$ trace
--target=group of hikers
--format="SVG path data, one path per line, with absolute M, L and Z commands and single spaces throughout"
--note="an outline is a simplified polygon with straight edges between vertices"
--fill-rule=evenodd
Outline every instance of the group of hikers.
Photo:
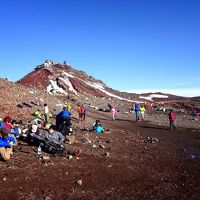
M 17 143 L 18 137 L 20 140 L 24 140 L 30 145 L 36 146 L 40 149 L 46 152 L 56 154 L 63 154 L 67 148 L 67 144 L 63 142 L 66 140 L 66 136 L 70 136 L 72 134 L 71 111 L 71 105 L 64 105 L 61 111 L 56 114 L 55 119 L 55 125 L 49 123 L 51 115 L 47 104 L 44 104 L 44 110 L 43 115 L 40 110 L 41 109 L 37 109 L 33 114 L 35 118 L 31 123 L 25 123 L 18 121 L 14 120 L 11 116 L 7 116 L 0 120 L 0 151 L 1 159 L 6 162 L 9 161 Z M 83 104 L 78 104 L 77 112 L 79 117 L 78 122 L 86 121 L 86 106 Z M 100 120 L 97 119 L 91 126 L 91 131 L 98 133 L 104 132 L 104 128 L 101 124 Z
M 71 113 L 72 109 L 69 104 L 64 104 L 61 110 L 56 114 L 55 119 L 55 125 L 49 123 L 51 115 L 47 104 L 44 104 L 44 110 L 43 115 L 39 108 L 32 114 L 36 117 L 30 124 L 26 124 L 26 128 L 23 127 L 23 132 L 20 128 L 20 123 L 15 120 L 10 116 L 6 116 L 4 119 L 0 120 L 0 153 L 1 157 L 4 161 L 8 161 L 13 153 L 13 149 L 17 144 L 17 138 L 25 140 L 31 145 L 34 145 L 43 150 L 53 154 L 63 153 L 67 146 L 64 142 L 67 136 L 71 136 L 72 132 Z M 140 104 L 135 102 L 132 109 L 134 110 L 136 121 L 141 120 L 145 121 L 145 113 L 148 106 L 144 104 Z M 85 104 L 77 104 L 78 122 L 82 122 L 86 120 L 86 113 L 87 109 Z M 101 133 L 105 131 L 99 119 L 98 119 L 91 125 L 91 131 L 94 131 L 96 133 Z M 170 129 L 176 129 L 174 122 L 175 120 L 175 113 L 171 109 L 169 115 Z M 112 115 L 112 119 L 116 120 L 117 109 L 109 104 L 108 103 L 109 110 Z
M 144 104 L 146 103 L 140 105 L 140 104 L 136 102 L 137 103 L 133 104 L 133 109 L 135 113 L 136 122 L 137 121 L 141 120 L 140 119 L 140 117 L 143 122 L 145 119 L 145 114 L 147 106 L 147 104 Z M 170 131 L 173 128 L 174 131 L 176 129 L 175 122 L 175 114 L 173 110 L 174 109 L 170 109 L 168 116 L 169 122 Z M 153 109 L 153 108 L 154 107 L 150 108 Z

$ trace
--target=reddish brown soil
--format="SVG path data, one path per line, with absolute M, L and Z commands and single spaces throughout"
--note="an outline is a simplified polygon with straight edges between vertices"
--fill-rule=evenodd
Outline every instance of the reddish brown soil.
M 5 163 L 0 163 L 1 167 L 0 174 L 1 189 L 0 187 L 1 199 L 35 199 L 39 200 L 46 199 L 83 199 L 87 200 L 106 199 L 121 199 L 125 200 L 134 199 L 186 199 L 199 199 L 200 189 L 200 174 L 199 161 L 198 157 L 200 152 L 200 132 L 192 130 L 178 129 L 174 132 L 164 127 L 154 127 L 146 122 L 134 122 L 133 119 L 127 120 L 120 119 L 112 121 L 109 114 L 105 113 L 101 115 L 101 120 L 104 126 L 110 128 L 110 132 L 98 135 L 84 131 L 75 131 L 80 142 L 75 146 L 82 150 L 78 160 L 74 158 L 69 160 L 65 157 L 51 157 L 51 161 L 45 164 L 33 154 L 36 151 L 29 147 L 21 145 L 23 152 L 19 151 L 15 153 L 13 162 L 8 168 Z M 87 136 L 94 140 L 99 141 L 105 145 L 106 149 L 97 148 L 93 148 L 88 144 L 83 144 L 81 139 Z M 159 143 L 153 144 L 147 142 L 147 136 L 159 138 Z M 185 158 L 191 154 L 197 155 L 197 160 L 186 160 Z M 98 111 L 91 111 L 88 117 L 99 117 Z M 78 185 L 75 181 L 82 179 L 83 185 Z M 106 151 L 110 153 L 110 158 L 103 155 Z M 104 143 L 109 139 L 112 143 Z
M 39 69 L 32 72 L 17 82 L 25 86 L 34 86 L 38 88 L 41 88 L 46 89 L 46 88 L 49 83 L 48 78 L 51 74 L 52 73 L 48 70 L 44 68 L 45 69 Z

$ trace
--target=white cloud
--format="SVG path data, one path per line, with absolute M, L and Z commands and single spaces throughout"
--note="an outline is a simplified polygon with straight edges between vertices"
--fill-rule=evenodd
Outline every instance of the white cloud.
M 195 77 L 193 78 L 192 78 L 188 80 L 183 81 L 175 83 L 176 87 L 177 86 L 189 85 L 194 84 L 200 81 L 200 77 Z
M 189 97 L 200 96 L 200 88 L 183 88 L 179 89 L 146 89 L 130 90 L 129 90 L 125 92 L 134 93 L 140 94 L 143 93 L 151 93 L 149 92 L 153 93 L 160 92 L 167 94 L 171 94 L 179 96 Z

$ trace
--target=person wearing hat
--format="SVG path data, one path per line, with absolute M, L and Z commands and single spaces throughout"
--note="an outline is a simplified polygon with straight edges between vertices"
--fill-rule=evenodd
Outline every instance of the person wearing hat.
M 11 154 L 13 154 L 12 150 L 12 146 L 15 144 L 15 140 L 13 138 L 8 136 L 8 132 L 6 128 L 0 128 L 0 154 L 3 160 L 3 161 L 7 161 L 10 160 Z
M 93 125 L 93 129 L 96 133 L 100 133 L 104 132 L 103 125 L 102 127 L 101 122 L 98 118 L 95 123 Z

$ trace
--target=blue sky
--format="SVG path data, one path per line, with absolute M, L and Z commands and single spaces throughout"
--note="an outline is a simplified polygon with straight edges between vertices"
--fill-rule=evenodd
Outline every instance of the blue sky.
M 187 96 L 195 96 L 200 95 L 200 0 L 0 0 L 0 22 L 1 26 L 0 37 L 0 77 L 7 77 L 14 81 L 19 79 L 31 71 L 35 66 L 44 62 L 44 60 L 49 59 L 59 62 L 66 61 L 75 68 L 84 71 L 98 79 L 102 80 L 110 87 L 123 91 L 162 91 L 174 93 Z

